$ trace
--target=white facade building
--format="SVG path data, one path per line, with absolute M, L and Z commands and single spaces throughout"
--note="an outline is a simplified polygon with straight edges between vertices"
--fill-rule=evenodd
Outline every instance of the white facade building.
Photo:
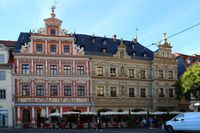
M 2 44 L 0 44 L 0 127 L 8 127 L 13 126 L 14 122 L 14 105 L 13 98 L 14 94 L 13 87 L 13 83 L 12 66 L 12 62 L 11 64 L 9 60 L 10 56 L 9 49 L 5 46 Z

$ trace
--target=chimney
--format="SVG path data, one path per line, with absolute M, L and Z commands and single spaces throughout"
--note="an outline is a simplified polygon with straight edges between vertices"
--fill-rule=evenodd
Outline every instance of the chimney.
M 116 40 L 117 35 L 113 35 L 112 37 L 113 41 L 117 41 Z
M 133 40 L 133 42 L 137 43 L 137 37 L 134 37 Z

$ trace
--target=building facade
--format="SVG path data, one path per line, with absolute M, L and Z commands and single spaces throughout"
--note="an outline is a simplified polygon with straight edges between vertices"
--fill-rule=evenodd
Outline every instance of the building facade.
M 84 35 L 75 35 L 76 39 L 76 43 L 85 49 L 87 54 L 92 56 L 91 60 L 92 62 L 92 94 L 94 101 L 94 105 L 95 111 L 102 110 L 106 111 L 107 110 L 117 111 L 124 110 L 124 111 L 131 110 L 136 111 L 140 110 L 149 111 L 169 111 L 176 110 L 178 103 L 175 99 L 175 91 L 173 85 L 177 79 L 177 65 L 175 56 L 171 52 L 171 45 L 167 42 L 166 38 L 166 34 L 164 34 L 164 40 L 162 45 L 159 45 L 159 49 L 155 52 L 153 52 L 137 42 L 137 39 L 130 41 L 116 39 L 116 35 L 112 38 L 100 37 Z
M 13 81 L 12 60 L 10 56 L 10 53 L 8 48 L 2 44 L 0 44 L 0 127 L 9 127 L 13 126 L 14 122 L 14 102 L 13 97 L 14 99 Z
M 68 34 L 66 34 L 66 30 L 61 29 L 61 25 L 62 21 L 55 18 L 54 8 L 52 8 L 52 13 L 50 18 L 44 20 L 45 24 L 45 28 L 39 29 L 37 33 L 21 33 L 17 42 L 16 47 L 16 52 L 14 53 L 15 73 L 15 92 L 16 126 L 22 126 L 27 123 L 34 127 L 39 126 L 43 122 L 41 118 L 47 116 L 50 114 L 56 112 L 61 113 L 66 112 L 71 110 L 86 111 L 92 111 L 91 93 L 90 60 L 89 56 L 84 56 L 85 52 L 81 48 L 74 44 L 74 37 Z
M 158 45 L 158 50 L 154 52 L 143 46 L 135 39 L 131 41 L 117 39 L 115 35 L 111 38 L 103 37 L 99 37 L 94 35 L 76 34 L 68 34 L 66 30 L 61 28 L 62 21 L 56 18 L 54 11 L 55 7 L 52 7 L 51 17 L 44 20 L 45 24 L 45 28 L 41 28 L 35 33 L 21 33 L 17 41 L 14 54 L 14 66 L 15 73 L 14 77 L 15 85 L 15 105 L 16 125 L 21 126 L 26 123 L 32 124 L 32 126 L 39 126 L 42 122 L 41 117 L 47 116 L 51 113 L 56 112 L 61 113 L 72 110 L 78 110 L 82 112 L 87 111 L 112 110 L 115 111 L 123 110 L 166 111 L 170 111 L 177 110 L 178 101 L 175 100 L 175 92 L 173 85 L 177 79 L 177 65 L 175 56 L 171 52 L 172 47 L 167 41 L 165 33 L 162 45 Z

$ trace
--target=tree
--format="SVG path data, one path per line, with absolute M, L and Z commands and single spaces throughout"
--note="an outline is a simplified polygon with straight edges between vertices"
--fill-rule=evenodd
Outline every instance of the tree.
M 176 98 L 180 100 L 184 95 L 182 87 L 180 77 L 175 83 L 173 86 L 174 86 L 176 95 Z
M 181 77 L 180 80 L 181 86 L 181 90 L 184 95 L 192 94 L 194 98 L 199 99 L 200 99 L 200 63 L 196 63 L 191 66 L 192 67 L 187 68 L 187 69 Z

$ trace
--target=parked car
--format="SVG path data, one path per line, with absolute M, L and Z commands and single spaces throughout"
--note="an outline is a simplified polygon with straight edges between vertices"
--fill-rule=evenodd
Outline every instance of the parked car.
M 186 113 L 182 113 L 176 116 L 170 120 L 166 122 L 164 126 L 163 127 L 168 133 L 172 133 L 176 131 L 187 131 L 191 132 L 196 131 L 194 132 L 199 131 L 200 133 L 200 112 L 188 112 Z

